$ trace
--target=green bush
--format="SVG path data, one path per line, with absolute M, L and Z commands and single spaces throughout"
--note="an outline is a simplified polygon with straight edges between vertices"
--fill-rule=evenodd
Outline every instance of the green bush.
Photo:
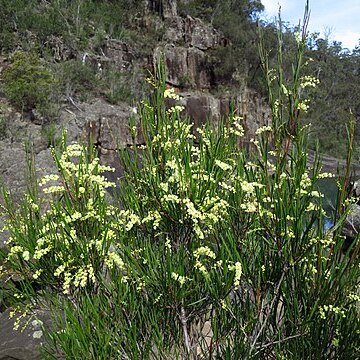
M 66 97 L 70 97 L 75 96 L 85 99 L 95 92 L 99 81 L 96 76 L 96 70 L 91 66 L 79 60 L 74 59 L 56 65 L 55 70 L 57 76 L 60 80 L 60 85 L 62 92 Z
M 9 100 L 19 109 L 23 111 L 28 111 L 36 108 L 44 115 L 52 115 L 52 112 L 58 92 L 58 83 L 52 72 L 45 67 L 38 55 L 34 53 L 16 52 L 11 59 L 11 63 L 8 68 L 4 71 L 4 87 L 5 93 Z
M 2 271 L 7 277 L 7 289 L 11 289 L 17 311 L 32 313 L 31 305 L 50 308 L 53 320 L 51 328 L 44 326 L 43 358 L 98 359 L 356 359 L 359 352 L 359 256 L 360 242 L 356 242 L 343 254 L 341 231 L 346 212 L 336 214 L 332 231 L 324 230 L 325 215 L 316 183 L 318 179 L 333 176 L 322 172 L 318 161 L 309 169 L 307 163 L 307 127 L 300 126 L 299 115 L 305 109 L 301 89 L 311 80 L 300 77 L 304 63 L 302 57 L 306 41 L 305 30 L 298 42 L 297 58 L 291 83 L 285 83 L 280 62 L 278 68 L 270 69 L 265 55 L 261 60 L 266 75 L 272 110 L 272 125 L 259 128 L 253 141 L 256 151 L 250 154 L 237 146 L 244 133 L 242 119 L 232 114 L 216 128 L 208 123 L 196 130 L 180 114 L 183 108 L 179 105 L 166 109 L 165 98 L 180 99 L 172 89 L 166 89 L 164 71 L 160 65 L 156 78 L 148 81 L 155 85 L 153 98 L 143 101 L 139 108 L 140 126 L 145 144 L 119 151 L 125 174 L 118 182 L 116 201 L 110 205 L 105 194 L 106 189 L 116 186 L 102 175 L 111 168 L 101 166 L 92 146 L 68 145 L 64 136 L 61 150 L 52 152 L 59 172 L 44 177 L 28 191 L 21 206 L 13 206 L 9 195 L 4 191 L 3 211 L 7 215 L 8 253 L 3 259 Z M 339 210 L 343 206 L 344 182 L 340 182 Z M 129 125 L 135 140 L 138 129 L 132 121 Z M 49 198 L 39 197 L 39 185 Z M 281 60 L 281 45 L 278 49 Z
M 137 27 L 135 18 L 139 12 L 139 7 L 144 5 L 142 0 L 121 0 L 117 1 L 95 0 L 76 0 L 72 1 L 64 0 L 49 1 L 27 0 L 0 0 L 0 40 L 0 50 L 12 52 L 18 45 L 26 48 L 30 46 L 41 47 L 45 46 L 49 37 L 56 36 L 62 38 L 66 46 L 76 51 L 87 48 L 92 37 L 98 33 L 104 31 L 111 36 L 120 37 L 125 27 Z
M 0 140 L 6 138 L 6 134 L 7 128 L 6 120 L 1 114 L 0 117 Z

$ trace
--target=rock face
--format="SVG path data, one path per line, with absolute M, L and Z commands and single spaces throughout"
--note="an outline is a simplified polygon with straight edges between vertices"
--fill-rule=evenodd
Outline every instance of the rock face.
M 100 63 L 108 61 L 115 65 L 115 69 L 122 71 L 126 71 L 130 66 L 134 57 L 133 53 L 125 42 L 115 39 L 109 39 L 106 43 L 105 52 L 105 58 L 100 58 Z
M 271 121 L 271 115 L 269 107 L 265 104 L 264 99 L 255 92 L 249 89 L 244 89 L 235 99 L 235 107 L 237 110 L 237 114 L 243 118 L 243 123 L 246 135 L 246 137 L 248 140 L 254 137 L 256 130 L 260 127 L 264 125 L 270 125 Z
M 183 97 L 182 104 L 185 108 L 186 113 L 198 127 L 209 118 L 216 122 L 223 116 L 229 115 L 230 109 L 230 102 L 234 104 L 237 115 L 242 117 L 247 136 L 247 141 L 253 137 L 257 128 L 270 123 L 270 111 L 262 98 L 254 91 L 244 88 L 235 96 L 214 96 L 209 92 L 214 84 L 215 80 L 209 57 L 209 50 L 228 45 L 228 41 L 210 25 L 204 23 L 199 19 L 195 19 L 190 16 L 184 18 L 174 15 L 166 19 L 165 44 L 158 46 L 154 52 L 154 62 L 158 62 L 162 55 L 166 66 L 166 80 L 169 85 L 179 89 L 179 94 Z
M 358 200 L 357 202 L 350 205 L 346 210 L 348 213 L 343 226 L 342 233 L 345 237 L 345 241 L 343 246 L 343 250 L 346 251 L 353 242 L 357 237 L 357 236 L 360 231 L 360 201 Z M 358 199 L 360 194 L 360 180 L 356 180 L 352 185 L 350 192 L 350 197 L 354 197 Z
M 90 131 L 92 137 L 92 141 L 99 147 L 109 150 L 114 150 L 132 143 L 131 133 L 129 129 L 129 119 L 133 109 L 128 104 L 113 105 L 99 99 L 90 104 L 83 104 L 81 107 L 83 112 L 76 112 L 75 114 L 77 122 L 82 125 L 82 129 Z M 81 135 L 86 135 L 83 131 Z
M 165 46 L 157 48 L 155 51 L 156 62 L 162 55 L 164 56 L 167 73 L 167 83 L 176 87 L 184 88 L 205 89 L 209 89 L 213 83 L 213 76 L 211 68 L 209 67 L 207 58 L 204 52 L 196 48 L 189 48 L 181 46 L 175 46 L 171 44 L 166 44 Z
M 10 308 L 3 313 L 0 313 L 0 360 L 39 360 L 41 359 L 39 351 L 39 347 L 42 341 L 40 327 L 37 322 L 30 320 L 30 323 L 24 331 L 13 329 L 15 318 L 9 319 Z
M 360 230 L 360 205 L 356 204 L 351 204 L 348 209 L 349 213 L 345 221 L 342 233 L 345 235 L 348 240 L 349 243 L 353 241 L 356 237 Z
M 221 117 L 229 114 L 231 109 L 231 101 L 234 104 L 237 115 L 243 118 L 242 123 L 246 132 L 245 141 L 249 141 L 255 134 L 257 127 L 270 124 L 270 110 L 266 107 L 264 105 L 262 98 L 255 93 L 249 90 L 245 90 L 242 95 L 240 95 L 234 99 L 230 97 L 221 97 L 221 98 L 202 92 L 185 92 L 179 94 L 183 97 L 182 104 L 185 108 L 185 112 L 193 121 L 197 127 L 204 123 L 207 119 L 211 119 L 215 123 L 220 120 Z
M 189 46 L 197 48 L 204 51 L 217 46 L 221 44 L 224 40 L 216 30 L 211 26 L 203 23 L 200 19 L 192 18 L 191 16 L 187 16 L 184 21 L 184 37 L 185 43 L 189 44 Z
M 164 37 L 166 44 L 158 47 L 153 54 L 157 62 L 161 54 L 164 55 L 167 71 L 167 82 L 175 87 L 202 89 L 210 89 L 214 82 L 214 78 L 208 57 L 207 51 L 226 44 L 226 40 L 212 27 L 203 23 L 200 19 L 195 19 L 190 16 L 183 18 L 178 16 L 174 16 L 167 19 L 166 31 Z

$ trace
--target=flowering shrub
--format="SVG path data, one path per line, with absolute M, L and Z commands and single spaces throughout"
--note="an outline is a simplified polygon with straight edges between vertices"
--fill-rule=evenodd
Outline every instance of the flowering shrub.
M 19 110 L 26 111 L 36 108 L 45 116 L 51 116 L 55 115 L 57 111 L 56 106 L 52 104 L 52 99 L 58 95 L 58 82 L 54 75 L 42 64 L 39 56 L 35 53 L 18 52 L 14 54 L 10 65 L 4 72 L 4 88 L 6 95 L 9 99 Z
M 233 114 L 216 128 L 207 124 L 197 129 L 183 116 L 179 97 L 174 90 L 165 88 L 164 71 L 160 65 L 156 78 L 149 80 L 154 86 L 154 98 L 142 102 L 139 113 L 145 145 L 119 150 L 125 174 L 117 183 L 117 197 L 111 205 L 105 194 L 107 189 L 116 185 L 104 177 L 103 172 L 113 170 L 101 164 L 91 146 L 63 143 L 59 152 L 53 151 L 58 173 L 46 176 L 26 194 L 22 206 L 13 208 L 6 192 L 4 209 L 8 219 L 6 229 L 10 235 L 2 269 L 8 284 L 21 280 L 12 290 L 17 308 L 31 313 L 32 308 L 41 305 L 53 311 L 53 328 L 44 328 L 44 358 L 125 359 L 206 359 L 345 358 L 355 359 L 359 351 L 358 338 L 360 332 L 359 309 L 359 242 L 355 241 L 345 254 L 341 250 L 344 239 L 339 235 L 346 213 L 337 218 L 332 231 L 324 231 L 325 216 L 322 205 L 322 195 L 316 187 L 316 180 L 333 175 L 322 172 L 318 161 L 308 167 L 306 141 L 307 127 L 300 126 L 299 115 L 304 110 L 301 89 L 317 82 L 301 76 L 305 32 L 298 43 L 298 60 L 292 84 L 282 84 L 281 65 L 275 70 L 267 69 L 266 57 L 262 59 L 272 101 L 273 123 L 258 129 L 252 141 L 257 151 L 248 153 L 237 145 L 244 132 L 241 119 Z M 176 103 L 170 108 L 165 105 L 167 97 Z M 135 140 L 137 127 L 129 124 Z M 46 196 L 39 196 L 39 188 Z
M 8 222 L 6 229 L 11 234 L 8 240 L 9 252 L 5 260 L 11 267 L 13 271 L 20 271 L 23 275 L 41 285 L 63 291 L 66 295 L 72 288 L 91 286 L 96 284 L 96 275 L 101 274 L 105 263 L 109 266 L 122 261 L 109 249 L 111 242 L 115 236 L 116 225 L 114 221 L 114 208 L 104 200 L 105 189 L 115 185 L 107 180 L 101 173 L 114 170 L 99 164 L 99 158 L 95 156 L 94 152 L 78 144 L 65 146 L 63 138 L 63 150 L 61 155 L 53 151 L 54 160 L 58 168 L 58 173 L 44 176 L 38 183 L 39 187 L 43 193 L 50 196 L 44 199 L 36 192 L 26 194 L 23 206 L 18 211 L 10 207 L 7 208 Z

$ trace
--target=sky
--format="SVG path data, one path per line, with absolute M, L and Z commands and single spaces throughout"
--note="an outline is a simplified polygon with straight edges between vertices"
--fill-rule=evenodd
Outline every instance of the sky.
M 309 0 L 310 12 L 310 19 L 308 28 L 310 32 L 320 32 L 321 38 L 328 34 L 330 41 L 341 41 L 342 47 L 352 50 L 359 44 L 360 34 L 360 0 Z M 280 4 L 281 8 L 282 20 L 296 26 L 303 16 L 306 0 L 260 0 L 265 8 L 264 17 L 270 20 L 277 16 Z

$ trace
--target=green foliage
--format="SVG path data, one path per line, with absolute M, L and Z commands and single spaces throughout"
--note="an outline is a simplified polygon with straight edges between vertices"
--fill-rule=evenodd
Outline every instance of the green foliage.
M 346 139 L 347 133 L 346 126 L 351 112 L 356 119 L 360 119 L 360 86 L 359 77 L 360 55 L 354 51 L 351 53 L 342 48 L 340 44 L 336 42 L 332 43 L 326 40 L 319 38 L 317 34 L 313 34 L 311 40 L 307 55 L 312 59 L 309 66 L 313 75 L 317 76 L 320 80 L 320 84 L 314 93 L 314 106 L 310 111 L 306 119 L 313 124 L 312 144 L 318 141 L 322 151 L 337 157 L 346 157 L 346 152 L 345 141 L 335 141 L 335 139 Z M 355 134 L 355 138 L 357 142 L 360 140 L 360 134 L 358 129 Z
M 16 210 L 8 193 L 3 194 L 9 220 L 8 226 L 13 239 L 17 239 L 17 244 L 8 255 L 7 259 L 13 270 L 24 265 L 17 264 L 17 253 L 21 252 L 29 261 L 26 265 L 27 270 L 23 272 L 24 280 L 29 279 L 40 287 L 68 293 L 73 281 L 85 288 L 88 276 L 90 281 L 96 281 L 96 276 L 101 276 L 103 264 L 110 244 L 107 236 L 111 236 L 108 212 L 111 207 L 104 200 L 104 189 L 112 185 L 99 174 L 109 168 L 99 165 L 99 160 L 90 149 L 87 153 L 82 146 L 75 144 L 64 148 L 64 139 L 62 139 L 63 150 L 61 155 L 53 150 L 54 160 L 60 173 L 46 176 L 40 182 L 30 187 L 19 210 Z M 44 187 L 43 194 L 54 194 L 52 201 L 47 201 L 39 193 L 39 186 Z M 87 232 L 89 228 L 93 229 L 94 238 L 90 238 Z M 24 286 L 21 297 L 26 297 L 28 288 Z M 22 237 L 20 228 L 26 229 L 27 237 Z M 19 233 L 15 228 L 14 220 L 19 222 Z M 78 164 L 74 163 L 74 158 L 78 159 Z M 85 280 L 81 274 L 84 270 Z
M 180 99 L 173 89 L 166 89 L 164 69 L 159 65 L 156 76 L 148 81 L 154 85 L 153 98 L 144 100 L 139 107 L 140 124 L 129 123 L 134 139 L 134 146 L 118 151 L 125 172 L 116 189 L 117 196 L 113 204 L 109 203 L 105 190 L 116 186 L 102 175 L 113 169 L 101 165 L 92 145 L 66 144 L 65 135 L 59 151 L 52 151 L 58 173 L 46 176 L 29 188 L 20 207 L 14 206 L 8 193 L 4 191 L 2 209 L 7 218 L 9 236 L 1 270 L 18 311 L 32 313 L 31 305 L 51 309 L 53 327 L 43 327 L 45 338 L 43 353 L 45 359 L 67 358 L 102 359 L 296 359 L 356 359 L 359 352 L 359 312 L 360 244 L 357 238 L 346 252 L 342 251 L 343 238 L 340 234 L 346 213 L 339 211 L 329 232 L 324 229 L 325 214 L 316 182 L 331 175 L 322 173 L 318 160 L 308 169 L 307 127 L 301 126 L 300 117 L 306 103 L 303 91 L 311 81 L 303 76 L 306 25 L 297 42 L 294 69 L 290 83 L 285 80 L 282 65 L 282 35 L 279 33 L 278 65 L 271 69 L 265 50 L 261 58 L 272 108 L 272 125 L 259 128 L 253 142 L 256 151 L 250 154 L 237 146 L 243 135 L 242 119 L 231 114 L 216 127 L 206 124 L 198 129 L 180 115 L 183 108 L 177 104 Z M 348 176 L 346 172 L 339 197 L 339 209 L 344 208 L 344 189 Z M 144 137 L 144 146 L 136 146 L 137 131 Z M 166 98 L 176 102 L 170 109 L 165 106 Z M 40 188 L 47 197 L 39 195 Z
M 7 127 L 6 120 L 3 116 L 0 115 L 0 140 L 5 138 L 6 136 L 6 131 Z
M 215 18 L 220 17 L 221 13 L 225 11 L 227 14 L 231 11 L 235 13 L 238 17 L 244 19 L 248 19 L 256 16 L 260 12 L 264 10 L 264 7 L 259 0 L 234 0 L 236 1 L 227 0 L 223 1 L 219 0 L 208 0 L 204 1 L 196 0 L 190 0 L 179 4 L 179 11 L 186 15 L 189 14 L 195 17 L 203 18 L 209 22 L 215 21 Z
M 60 146 L 61 142 L 61 130 L 59 130 L 54 121 L 50 121 L 49 123 L 43 125 L 41 131 L 42 131 L 42 135 L 46 138 L 48 147 L 53 147 L 57 148 Z
M 59 63 L 55 67 L 55 72 L 60 82 L 60 86 L 63 94 L 68 98 L 69 97 L 78 96 L 84 100 L 91 94 L 97 93 L 99 79 L 97 78 L 96 71 L 92 66 L 79 60 L 74 59 Z
M 246 1 L 242 0 L 232 1 L 202 1 L 194 0 L 179 5 L 179 12 L 184 15 L 188 14 L 202 19 L 210 23 L 230 40 L 230 44 L 226 47 L 217 49 L 213 52 L 212 61 L 217 83 L 222 84 L 226 83 L 228 86 L 248 83 L 251 79 L 252 86 L 255 86 L 254 78 L 258 77 L 260 73 L 257 45 L 257 33 L 255 20 L 264 8 L 260 1 Z M 236 72 L 241 74 L 242 81 L 234 79 L 233 74 Z
M 36 108 L 44 115 L 52 115 L 51 108 L 51 102 L 56 95 L 58 90 L 57 86 L 57 82 L 54 76 L 43 64 L 41 60 L 36 53 L 16 52 L 12 58 L 11 63 L 8 68 L 4 71 L 4 86 L 5 94 L 9 99 L 18 109 L 26 111 Z
M 123 28 L 131 25 L 134 17 L 142 1 L 124 0 L 114 2 L 103 0 L 77 0 L 73 1 L 63 0 L 49 1 L 51 2 L 32 0 L 16 0 L 12 1 L 0 0 L 0 16 L 3 21 L 0 24 L 0 33 L 1 45 L 0 49 L 8 51 L 13 49 L 15 44 L 23 41 L 28 43 L 32 41 L 31 37 L 35 37 L 36 45 L 41 46 L 46 46 L 46 41 L 49 36 L 61 36 L 71 48 L 85 48 L 90 38 L 102 31 L 116 37 L 122 32 Z
M 136 97 L 134 93 L 133 95 L 131 83 L 134 77 L 132 72 L 128 72 L 120 71 L 110 67 L 110 68 L 104 70 L 103 79 L 103 90 L 105 94 L 107 101 L 113 104 L 116 104 L 122 101 L 125 102 L 129 102 Z

